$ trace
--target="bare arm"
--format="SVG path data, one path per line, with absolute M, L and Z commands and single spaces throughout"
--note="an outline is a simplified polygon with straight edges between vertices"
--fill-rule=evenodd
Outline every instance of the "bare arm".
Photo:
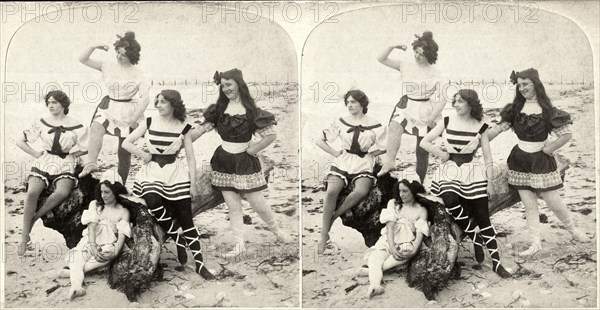
M 373 157 L 377 157 L 378 156 L 386 153 L 386 150 L 378 150 L 374 151 L 370 153 Z
M 188 166 L 190 180 L 191 184 L 190 189 L 192 198 L 194 201 L 197 195 L 196 190 L 196 163 L 191 132 L 187 132 L 184 136 L 184 146 L 186 154 L 186 158 Z
M 340 156 L 343 152 L 342 150 L 336 150 L 331 147 L 324 139 L 317 139 L 315 142 L 316 145 L 323 150 L 334 157 L 336 157 Z
M 444 129 L 444 125 L 443 122 L 440 122 L 424 137 L 420 143 L 420 147 L 432 154 L 440 158 L 447 160 L 448 153 L 434 146 L 431 142 L 437 137 L 441 135 Z
M 211 123 L 206 123 L 190 131 L 192 139 L 192 142 L 194 142 L 203 135 L 208 132 L 214 129 L 214 125 Z
M 118 234 L 118 239 L 116 243 L 117 243 L 115 249 L 115 257 L 119 253 L 120 253 L 125 242 L 127 237 L 124 233 L 120 232 Z M 130 214 L 128 210 L 124 208 L 123 216 L 121 220 L 123 220 L 127 222 L 130 222 Z
M 257 153 L 263 150 L 276 140 L 277 137 L 276 134 L 269 134 L 257 142 L 251 145 L 247 148 L 246 152 L 251 155 L 256 156 Z
M 37 151 L 35 150 L 26 142 L 25 137 L 21 136 L 15 143 L 17 147 L 18 147 L 25 152 L 35 158 L 39 158 L 43 153 L 43 151 Z
M 101 71 L 102 66 L 102 62 L 95 60 L 90 59 L 90 57 L 94 50 L 99 49 L 106 51 L 108 51 L 108 46 L 106 45 L 98 45 L 94 46 L 91 46 L 84 50 L 80 56 L 79 57 L 79 61 L 83 64 L 91 68 Z
M 389 56 L 393 50 L 393 49 L 397 48 L 405 51 L 407 46 L 403 45 L 399 45 L 397 46 L 390 46 L 385 49 L 378 55 L 377 60 L 382 64 L 388 67 L 398 70 L 400 70 L 401 66 L 401 61 L 395 60 L 390 59 Z
M 551 155 L 556 151 L 565 145 L 572 137 L 572 133 L 568 133 L 560 136 L 555 140 L 554 141 L 549 143 L 543 148 L 543 152 L 547 154 Z
M 150 87 L 148 81 L 144 79 L 140 84 L 139 89 L 140 100 L 135 109 L 132 116 L 131 121 L 130 127 L 136 128 L 138 119 L 140 118 L 146 109 L 149 103 L 149 89 Z
M 123 142 L 122 145 L 123 149 L 124 149 L 130 153 L 135 155 L 141 158 L 146 162 L 150 160 L 152 156 L 148 153 L 135 146 L 134 142 L 141 138 L 147 130 L 146 122 L 142 122 L 142 125 L 138 126 Z

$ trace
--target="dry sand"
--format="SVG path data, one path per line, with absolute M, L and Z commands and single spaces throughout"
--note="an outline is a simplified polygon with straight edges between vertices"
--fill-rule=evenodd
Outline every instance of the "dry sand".
M 6 207 L 4 211 L 6 229 L 5 258 L 5 307 L 68 307 L 79 308 L 102 307 L 272 307 L 299 307 L 299 258 L 298 239 L 299 215 L 298 180 L 298 109 L 297 103 L 287 102 L 280 95 L 276 95 L 273 101 L 265 100 L 256 104 L 276 114 L 279 123 L 277 127 L 278 139 L 262 154 L 275 162 L 266 196 L 282 228 L 291 233 L 296 243 L 284 245 L 275 242 L 275 237 L 267 230 L 266 225 L 254 211 L 246 205 L 243 213 L 250 216 L 252 224 L 245 225 L 248 255 L 245 259 L 227 260 L 220 258 L 220 254 L 232 248 L 231 235 L 226 206 L 222 205 L 195 217 L 194 221 L 203 238 L 205 258 L 208 268 L 218 273 L 223 268 L 231 271 L 230 276 L 218 281 L 206 281 L 194 273 L 192 256 L 190 254 L 186 270 L 178 271 L 174 244 L 171 240 L 165 244 L 160 258 L 165 270 L 163 280 L 152 282 L 149 289 L 141 294 L 137 303 L 130 303 L 123 293 L 108 288 L 106 271 L 93 272 L 85 277 L 87 295 L 70 302 L 66 299 L 69 288 L 69 279 L 56 279 L 57 270 L 62 267 L 67 248 L 61 235 L 37 222 L 31 234 L 35 249 L 27 252 L 21 259 L 16 253 L 22 225 L 22 207 L 25 194 L 20 174 L 11 175 L 5 184 Z M 198 168 L 208 164 L 214 150 L 220 143 L 220 138 L 213 132 L 200 138 L 194 145 Z M 116 139 L 107 137 L 100 157 L 102 167 L 107 168 L 113 166 L 116 159 Z M 5 150 L 6 162 L 28 163 L 27 155 L 12 145 L 7 144 Z M 139 168 L 140 162 L 135 156 L 127 186 L 131 190 L 135 172 Z M 13 120 L 13 125 L 8 129 L 21 126 Z
M 540 212 L 548 218 L 542 225 L 543 251 L 528 260 L 515 255 L 523 249 L 527 240 L 524 208 L 520 203 L 495 215 L 491 219 L 498 233 L 502 263 L 519 276 L 513 279 L 503 280 L 491 270 L 491 261 L 488 254 L 482 270 L 474 270 L 473 248 L 469 241 L 463 242 L 458 260 L 464 264 L 460 280 L 450 280 L 447 288 L 440 292 L 435 301 L 428 301 L 421 292 L 408 287 L 405 281 L 406 271 L 386 272 L 383 282 L 385 293 L 370 300 L 365 297 L 368 286 L 368 278 L 356 277 L 355 270 L 364 264 L 363 254 L 367 248 L 360 234 L 353 229 L 343 226 L 339 220 L 334 223 L 330 234 L 336 248 L 330 251 L 330 255 L 316 255 L 316 243 L 320 234 L 323 191 L 317 179 L 303 177 L 314 173 L 303 170 L 302 200 L 303 240 L 303 307 L 441 307 L 460 308 L 465 307 L 488 308 L 513 307 L 537 308 L 554 307 L 568 308 L 597 307 L 597 253 L 596 222 L 595 147 L 593 142 L 594 106 L 593 89 L 574 89 L 561 92 L 557 91 L 549 94 L 554 105 L 570 113 L 575 123 L 572 127 L 573 139 L 558 152 L 571 162 L 566 174 L 566 182 L 561 194 L 578 226 L 594 239 L 592 243 L 575 243 L 556 217 L 541 201 Z M 499 136 L 491 145 L 495 162 L 504 162 L 516 140 L 514 133 L 508 132 Z M 414 166 L 414 137 L 405 138 L 399 156 L 403 167 Z M 314 155 L 303 153 L 303 167 L 308 167 L 318 162 L 321 166 L 327 161 L 325 152 Z M 488 116 L 498 117 L 498 111 L 487 111 Z M 436 164 L 432 157 L 430 165 Z M 431 182 L 426 180 L 426 187 Z

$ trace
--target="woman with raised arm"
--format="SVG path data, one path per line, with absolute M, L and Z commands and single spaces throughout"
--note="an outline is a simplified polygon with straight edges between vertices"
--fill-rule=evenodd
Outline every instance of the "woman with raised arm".
M 553 153 L 566 144 L 571 138 L 570 124 L 573 123 L 568 113 L 553 106 L 540 79 L 537 69 L 531 68 L 520 72 L 513 71 L 510 78 L 516 89 L 514 100 L 501 111 L 502 125 L 506 131 L 511 127 L 519 140 L 512 150 L 507 160 L 508 166 L 508 182 L 511 187 L 517 190 L 525 208 L 527 221 L 531 244 L 525 251 L 518 253 L 522 256 L 530 256 L 542 249 L 540 231 L 539 215 L 537 198 L 538 194 L 556 215 L 575 240 L 582 242 L 590 242 L 589 237 L 583 232 L 575 227 L 574 222 L 558 191 L 563 185 Z M 559 137 L 553 141 L 548 140 L 550 132 Z
M 416 172 L 422 184 L 427 173 L 429 154 L 419 146 L 421 139 L 441 120 L 440 116 L 445 104 L 445 99 L 442 93 L 441 72 L 434 66 L 438 57 L 438 44 L 434 41 L 432 32 L 426 31 L 413 42 L 412 46 L 414 53 L 414 62 L 409 62 L 389 59 L 389 55 L 395 49 L 406 51 L 407 45 L 391 46 L 385 49 L 377 59 L 381 63 L 386 66 L 399 71 L 402 77 L 402 97 L 393 110 L 388 127 L 387 154 L 378 176 L 384 175 L 395 167 L 395 159 L 401 144 L 401 138 L 404 133 L 417 137 L 416 148 Z
M 487 131 L 489 125 L 483 121 L 483 109 L 476 92 L 468 89 L 461 89 L 454 97 L 452 104 L 456 111 L 456 115 L 446 117 L 432 130 L 427 134 L 421 142 L 421 147 L 440 158 L 442 163 L 434 174 L 432 185 L 432 193 L 442 198 L 447 212 L 452 216 L 457 224 L 471 239 L 475 245 L 475 255 L 478 263 L 482 263 L 484 259 L 483 246 L 485 245 L 492 259 L 492 270 L 505 279 L 512 275 L 501 265 L 495 229 L 490 220 L 488 205 L 488 197 L 494 194 L 493 183 L 487 181 L 493 177 L 493 164 Z M 484 164 L 472 160 L 480 145 L 483 153 Z M 444 150 L 433 145 L 432 141 L 441 135 L 445 146 Z M 478 225 L 480 233 L 478 235 L 475 230 Z M 470 216 L 474 222 L 468 221 Z
M 123 149 L 121 145 L 126 137 L 139 125 L 149 101 L 148 94 L 149 84 L 141 70 L 136 66 L 139 61 L 141 48 L 133 32 L 129 31 L 123 36 L 117 35 L 118 39 L 113 45 L 117 54 L 116 62 L 102 62 L 89 58 L 95 49 L 100 49 L 106 51 L 110 48 L 106 45 L 91 46 L 80 55 L 79 61 L 89 67 L 102 72 L 103 80 L 108 90 L 108 95 L 104 97 L 98 105 L 92 119 L 90 127 L 90 135 L 88 148 L 89 152 L 89 160 L 78 177 L 82 177 L 98 170 L 97 161 L 102 147 L 104 134 L 119 137 L 118 156 L 118 171 L 124 182 L 127 180 L 131 162 L 131 154 Z
M 237 249 L 225 253 L 224 257 L 235 257 L 244 253 L 245 249 L 245 241 L 243 228 L 242 197 L 246 199 L 252 207 L 266 223 L 273 234 L 282 242 L 288 243 L 293 241 L 292 237 L 278 227 L 278 222 L 263 196 L 267 185 L 257 153 L 269 146 L 277 138 L 274 128 L 277 123 L 273 114 L 257 107 L 240 70 L 234 69 L 222 73 L 216 72 L 213 78 L 215 83 L 219 86 L 219 96 L 216 103 L 209 106 L 204 112 L 205 123 L 192 132 L 193 141 L 210 130 L 215 129 L 223 141 L 211 158 L 212 176 L 211 182 L 214 189 L 221 191 L 229 211 L 230 222 Z M 256 142 L 251 142 L 253 134 L 261 139 Z
M 384 153 L 385 128 L 375 119 L 367 115 L 369 100 L 365 93 L 359 90 L 350 90 L 345 95 L 343 100 L 349 113 L 335 120 L 324 130 L 316 140 L 316 145 L 335 158 L 327 177 L 327 190 L 323 205 L 323 223 L 321 231 L 321 238 L 318 244 L 318 253 L 323 255 L 329 241 L 329 232 L 335 219 L 357 204 L 366 197 L 376 182 L 374 172 L 375 158 Z M 353 190 L 345 199 L 336 211 L 336 204 L 339 193 L 346 187 L 353 185 Z M 328 143 L 333 142 L 339 138 L 341 142 L 343 150 L 335 150 Z
M 196 184 L 196 164 L 190 131 L 192 125 L 185 123 L 186 111 L 180 93 L 174 90 L 162 90 L 156 97 L 154 104 L 158 111 L 159 117 L 149 117 L 123 141 L 123 148 L 129 152 L 143 159 L 144 164 L 137 174 L 134 184 L 133 194 L 144 199 L 149 211 L 164 230 L 177 244 L 179 262 L 185 265 L 185 244 L 191 249 L 196 265 L 196 272 L 206 279 L 213 279 L 214 277 L 204 264 L 199 234 L 193 222 L 191 203 L 198 195 Z M 134 142 L 143 136 L 147 137 L 149 153 L 144 151 L 134 145 Z M 177 158 L 181 148 L 168 147 L 174 144 L 180 145 L 182 139 L 187 162 Z M 183 230 L 183 234 L 187 242 L 178 237 L 177 230 L 180 225 Z M 179 224 L 175 225 L 175 219 Z
M 18 254 L 22 256 L 25 252 L 30 241 L 30 234 L 33 224 L 44 215 L 57 206 L 69 196 L 73 188 L 77 186 L 78 180 L 74 174 L 78 157 L 86 153 L 87 141 L 87 129 L 77 120 L 67 116 L 71 102 L 67 95 L 59 90 L 47 92 L 44 99 L 49 112 L 47 116 L 35 119 L 30 127 L 15 141 L 18 147 L 35 158 L 30 172 L 26 174 L 27 192 L 24 205 L 22 235 L 21 241 L 18 247 Z M 37 205 L 39 197 L 43 190 L 52 184 L 55 186 L 55 190 L 45 201 L 42 207 L 36 212 Z M 42 142 L 43 150 L 39 151 L 33 149 L 29 144 L 37 141 L 39 138 Z

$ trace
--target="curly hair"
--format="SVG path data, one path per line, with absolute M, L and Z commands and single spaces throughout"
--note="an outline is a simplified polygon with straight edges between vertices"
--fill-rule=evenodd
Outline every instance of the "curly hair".
M 124 36 L 116 35 L 119 39 L 113 44 L 116 51 L 121 47 L 125 49 L 125 54 L 129 60 L 131 64 L 135 65 L 139 63 L 141 47 L 135 38 L 135 33 L 131 31 L 127 31 Z
M 163 90 L 158 94 L 156 95 L 155 100 L 154 106 L 156 107 L 158 100 L 158 96 L 162 95 L 165 100 L 168 101 L 173 108 L 173 115 L 178 121 L 184 122 L 186 117 L 186 108 L 182 101 L 180 93 L 175 90 L 166 89 L 168 90 Z
M 537 74 L 537 70 L 534 69 L 536 74 L 530 74 L 521 76 L 517 76 L 521 78 L 526 78 L 530 79 L 534 87 L 536 94 L 536 98 L 538 103 L 542 109 L 542 115 L 544 119 L 547 127 L 549 126 L 551 117 L 552 118 L 554 109 L 550 99 L 547 95 L 543 84 L 539 78 Z M 513 106 L 510 115 L 507 117 L 512 125 L 517 115 L 519 115 L 525 103 L 526 99 L 521 93 L 518 83 L 516 86 L 515 96 L 513 100 Z
M 105 203 L 102 198 L 101 190 L 101 186 L 104 185 L 110 189 L 118 203 L 122 204 L 122 198 L 119 196 L 128 192 L 125 186 L 119 182 L 110 183 L 107 179 L 97 184 L 95 191 L 95 200 L 97 201 L 97 205 L 103 210 L 105 205 Z
M 467 102 L 471 109 L 470 116 L 479 121 L 483 120 L 483 109 L 479 99 L 476 91 L 468 89 L 460 89 L 454 96 L 452 103 L 453 107 L 456 102 L 456 95 L 458 95 Z
M 416 202 L 417 200 L 417 194 L 420 193 L 424 193 L 425 189 L 417 180 L 410 182 L 406 179 L 402 179 L 402 180 L 397 181 L 394 185 L 392 196 L 396 201 L 399 205 L 402 205 L 402 200 L 400 196 L 400 192 L 399 187 L 400 184 L 404 184 L 410 191 L 414 198 Z
M 351 96 L 361 105 L 363 114 L 367 114 L 368 108 L 369 100 L 365 93 L 360 90 L 349 90 L 344 96 L 344 102 L 346 106 L 348 104 L 347 99 Z
M 64 109 L 64 114 L 67 115 L 69 111 L 69 107 L 71 103 L 71 102 L 68 96 L 62 91 L 58 90 L 48 92 L 45 96 L 44 99 L 47 107 L 49 103 L 48 101 L 50 97 L 54 98 L 55 100 L 59 102 Z
M 437 43 L 433 39 L 433 35 L 431 31 L 425 31 L 421 37 L 414 35 L 418 38 L 412 42 L 413 51 L 420 47 L 423 49 L 423 54 L 427 59 L 430 64 L 435 64 L 437 60 L 438 56 L 438 47 Z

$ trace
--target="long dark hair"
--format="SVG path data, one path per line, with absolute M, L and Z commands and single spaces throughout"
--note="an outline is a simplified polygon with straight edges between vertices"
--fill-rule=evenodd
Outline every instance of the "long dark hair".
M 551 118 L 553 114 L 553 106 L 550 99 L 547 95 L 544 86 L 539 77 L 532 75 L 529 76 L 523 78 L 529 78 L 533 83 L 536 94 L 537 101 L 542 109 L 542 115 L 548 128 Z M 525 103 L 526 99 L 521 93 L 518 84 L 516 84 L 515 96 L 513 100 L 513 103 L 511 119 L 511 123 L 513 122 L 517 115 L 519 115 Z
M 120 196 L 122 194 L 127 194 L 127 189 L 119 182 L 111 183 L 107 180 L 99 182 L 95 189 L 95 200 L 97 201 L 97 205 L 103 210 L 105 206 L 105 203 L 102 198 L 101 191 L 101 186 L 104 185 L 108 187 L 116 198 L 117 203 L 122 204 L 122 200 Z
M 471 109 L 470 113 L 471 117 L 472 117 L 478 121 L 481 121 L 483 118 L 483 109 L 479 99 L 476 91 L 469 89 L 460 89 L 457 93 L 461 98 L 467 102 Z M 454 106 L 456 99 L 456 93 L 452 101 L 452 106 Z
M 216 73 L 214 78 L 216 83 L 220 84 L 221 79 L 231 79 L 238 85 L 238 93 L 242 104 L 246 110 L 246 115 L 249 122 L 254 129 L 254 120 L 256 117 L 256 111 L 257 107 L 254 100 L 250 94 L 249 88 L 243 78 L 241 71 L 236 69 L 233 69 L 220 74 Z M 221 87 L 219 87 L 219 96 L 216 105 L 216 119 L 219 119 L 224 113 L 230 101 L 223 91 Z
M 184 123 L 186 116 L 186 108 L 184 104 L 180 94 L 178 91 L 174 90 L 166 89 L 168 90 L 163 90 L 158 94 L 156 95 L 154 104 L 156 108 L 158 101 L 158 95 L 162 95 L 165 100 L 168 101 L 173 108 L 173 116 L 178 120 Z
M 418 196 L 417 194 L 426 192 L 425 191 L 425 189 L 422 185 L 422 184 L 417 181 L 416 180 L 411 182 L 406 179 L 402 179 L 402 180 L 396 182 L 393 189 L 392 196 L 395 200 L 398 205 L 402 206 L 402 200 L 400 196 L 400 192 L 399 187 L 400 184 L 404 184 L 410 191 L 413 196 L 413 198 L 417 203 L 418 201 Z

